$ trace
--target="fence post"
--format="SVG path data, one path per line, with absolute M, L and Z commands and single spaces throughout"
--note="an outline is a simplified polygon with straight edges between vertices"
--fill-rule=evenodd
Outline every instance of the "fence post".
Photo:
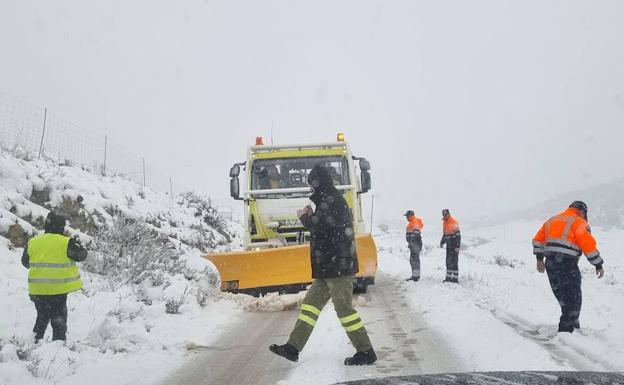
M 40 145 L 38 156 L 38 158 L 39 160 L 41 156 L 44 139 L 46 126 L 47 116 L 47 107 L 45 107 L 44 110 L 44 114 L 43 127 Z
M 170 184 L 170 196 L 173 201 L 173 195 L 172 180 L 170 176 L 169 180 Z
M 105 133 L 104 150 L 104 156 L 103 171 L 103 175 L 106 175 L 106 171 L 107 155 L 107 136 Z
M 142 160 L 143 166 L 143 186 L 145 189 L 146 185 L 146 180 L 145 163 L 145 159 L 143 156 Z

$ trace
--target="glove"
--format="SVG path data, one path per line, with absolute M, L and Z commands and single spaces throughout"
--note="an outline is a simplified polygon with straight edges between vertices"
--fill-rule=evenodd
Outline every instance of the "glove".
M 545 264 L 543 260 L 537 260 L 536 264 L 536 268 L 538 272 L 543 273 L 544 273 L 545 269 Z
M 604 271 L 602 267 L 602 264 L 598 264 L 600 265 L 596 265 L 596 275 L 598 278 L 602 278 L 604 275 Z

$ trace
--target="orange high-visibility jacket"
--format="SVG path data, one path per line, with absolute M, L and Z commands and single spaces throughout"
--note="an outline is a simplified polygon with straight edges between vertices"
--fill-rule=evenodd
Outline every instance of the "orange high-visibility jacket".
M 533 239 L 534 253 L 538 259 L 556 254 L 567 256 L 578 259 L 584 253 L 591 265 L 598 266 L 602 265 L 603 261 L 596 247 L 596 241 L 592 235 L 588 224 L 578 213 L 575 208 L 569 208 L 558 215 L 554 216 L 544 223 Z
M 450 236 L 454 235 L 459 232 L 459 225 L 457 221 L 452 216 L 447 219 L 448 220 L 443 220 L 443 234 L 446 236 Z
M 406 233 L 410 233 L 415 232 L 419 233 L 421 232 L 424 225 L 422 219 L 415 216 L 412 216 L 408 222 L 406 229 Z
M 459 248 L 461 243 L 461 237 L 460 232 L 459 225 L 455 218 L 451 216 L 445 220 L 443 218 L 443 237 L 442 235 L 441 245 L 447 244 L 447 247 L 454 248 Z
M 413 215 L 408 222 L 406 229 L 406 241 L 410 244 L 414 244 L 422 246 L 421 231 L 424 226 L 423 221 L 419 218 Z

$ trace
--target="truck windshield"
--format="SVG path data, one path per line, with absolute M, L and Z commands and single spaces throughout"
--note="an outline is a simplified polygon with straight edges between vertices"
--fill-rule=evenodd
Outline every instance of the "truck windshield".
M 350 185 L 349 181 L 348 164 L 345 158 L 340 156 L 327 156 L 323 157 L 284 158 L 266 159 L 254 160 L 252 167 L 251 190 L 259 190 L 285 188 L 307 187 L 307 177 L 312 168 L 318 164 L 327 168 L 332 176 L 335 186 L 344 185 Z

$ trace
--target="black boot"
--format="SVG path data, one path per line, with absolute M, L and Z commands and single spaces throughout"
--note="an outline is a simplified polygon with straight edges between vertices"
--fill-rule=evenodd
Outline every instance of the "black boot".
M 272 344 L 269 348 L 272 352 L 287 359 L 291 361 L 298 362 L 298 355 L 299 351 L 292 345 L 287 343 L 283 345 Z
M 574 331 L 574 327 L 573 323 L 560 321 L 558 328 L 558 332 L 564 332 L 573 333 Z
M 373 349 L 363 352 L 357 352 L 353 357 L 349 357 L 345 359 L 344 364 L 349 366 L 356 365 L 369 365 L 374 363 L 378 359 Z

